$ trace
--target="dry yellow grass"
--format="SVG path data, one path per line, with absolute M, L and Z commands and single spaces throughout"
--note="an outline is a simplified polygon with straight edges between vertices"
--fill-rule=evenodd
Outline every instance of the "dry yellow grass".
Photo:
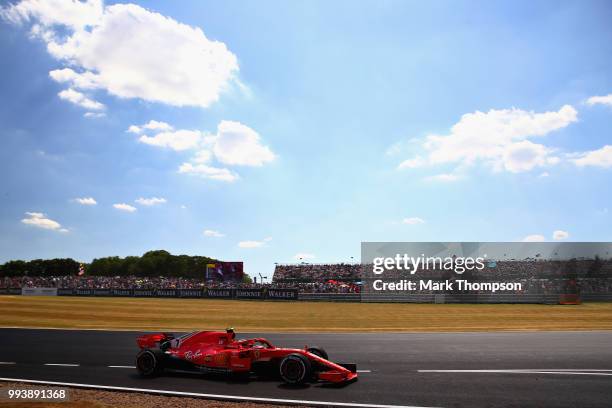
M 5 408 L 281 408 L 281 406 L 246 402 L 230 402 L 180 397 L 155 395 L 131 392 L 124 392 L 68 388 L 69 401 L 57 402 L 17 402 L 9 400 L 0 400 L 0 407 Z M 29 388 L 46 389 L 51 388 L 45 386 L 21 383 L 0 382 L 0 387 L 19 389 Z
M 577 306 L 543 305 L 505 305 L 383 304 L 311 302 L 275 302 L 197 299 L 168 299 L 1 296 L 0 301 L 0 327 L 19 327 L 97 329 L 174 330 L 218 329 L 231 326 L 241 331 L 326 332 L 443 331 L 557 330 L 612 330 L 612 303 L 588 303 Z

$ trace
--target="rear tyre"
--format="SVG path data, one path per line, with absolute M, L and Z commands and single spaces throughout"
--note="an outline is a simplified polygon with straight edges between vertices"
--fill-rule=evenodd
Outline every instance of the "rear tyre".
M 307 349 L 307 351 L 322 358 L 327 360 L 329 359 L 328 354 L 323 348 L 317 347 L 311 347 Z
M 164 368 L 164 354 L 159 350 L 145 349 L 138 353 L 136 360 L 136 366 L 137 370 L 142 377 L 154 377 L 161 374 Z
M 283 381 L 288 384 L 295 385 L 303 384 L 311 378 L 312 374 L 312 368 L 310 360 L 306 357 L 297 353 L 287 355 L 283 360 L 282 360 L 279 367 L 280 375 Z

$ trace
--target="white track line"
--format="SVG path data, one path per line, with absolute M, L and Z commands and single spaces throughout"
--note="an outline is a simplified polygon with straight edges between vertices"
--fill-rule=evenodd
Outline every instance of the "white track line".
M 357 373 L 371 373 L 371 370 L 356 370 Z
M 13 362 L 0 362 L 0 365 L 14 365 L 17 363 Z
M 514 371 L 519 371 L 523 372 L 528 371 L 536 371 L 541 372 L 545 371 L 566 372 L 612 372 L 612 369 L 517 369 Z
M 522 374 L 546 374 L 569 375 L 589 375 L 612 376 L 612 370 L 604 369 L 489 369 L 491 370 L 484 369 L 482 370 L 416 370 L 420 373 L 499 373 Z
M 43 365 L 48 366 L 55 366 L 72 367 L 77 367 L 81 365 L 79 364 L 78 364 L 60 363 L 46 363 Z
M 317 401 L 284 399 L 238 396 L 184 392 L 164 390 L 133 388 L 109 386 L 87 384 L 60 382 L 35 380 L 14 378 L 0 378 L 0 381 L 17 382 L 52 385 L 57 386 L 69 386 L 81 388 L 100 389 L 118 391 L 151 393 L 154 394 L 201 398 L 221 400 L 262 402 L 298 405 L 323 406 L 327 407 L 334 406 L 368 408 L 434 408 L 432 407 L 396 405 L 367 404 L 342 402 Z
M 557 371 L 526 371 L 524 372 L 519 372 L 517 373 L 528 374 L 544 374 L 567 375 L 585 375 L 606 376 L 612 376 L 612 373 L 592 372 L 579 372 Z

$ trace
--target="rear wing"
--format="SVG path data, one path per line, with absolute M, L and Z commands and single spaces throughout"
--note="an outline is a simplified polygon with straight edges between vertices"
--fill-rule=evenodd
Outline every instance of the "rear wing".
M 136 340 L 137 344 L 140 349 L 147 349 L 158 348 L 163 342 L 171 340 L 175 338 L 172 333 L 156 333 L 152 334 L 147 334 L 139 336 Z

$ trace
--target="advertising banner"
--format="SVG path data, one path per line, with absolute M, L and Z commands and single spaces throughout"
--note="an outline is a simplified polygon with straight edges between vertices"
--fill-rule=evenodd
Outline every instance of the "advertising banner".
M 264 297 L 264 293 L 263 289 L 235 289 L 235 297 L 241 299 L 261 299 Z
M 136 297 L 155 297 L 156 295 L 156 290 L 154 289 L 133 289 L 133 296 Z
M 22 289 L 20 288 L 0 288 L 0 295 L 21 295 L 22 291 Z
M 201 289 L 179 289 L 178 291 L 178 295 L 183 298 L 199 298 L 203 297 L 203 290 Z
M 132 290 L 133 289 L 111 289 L 111 294 L 112 296 L 125 297 L 129 297 L 133 295 Z
M 297 289 L 275 289 L 271 288 L 267 290 L 266 298 L 274 300 L 298 300 L 299 295 Z
M 212 289 L 207 289 L 206 293 L 206 297 L 213 298 L 232 298 L 233 296 L 233 291 L 232 289 L 228 289 L 210 288 Z
M 156 296 L 159 297 L 176 297 L 177 295 L 177 290 L 175 289 L 157 289 L 156 292 Z
M 21 293 L 21 295 L 26 296 L 57 296 L 57 288 L 22 288 Z
M 111 289 L 94 289 L 94 296 L 112 296 Z

